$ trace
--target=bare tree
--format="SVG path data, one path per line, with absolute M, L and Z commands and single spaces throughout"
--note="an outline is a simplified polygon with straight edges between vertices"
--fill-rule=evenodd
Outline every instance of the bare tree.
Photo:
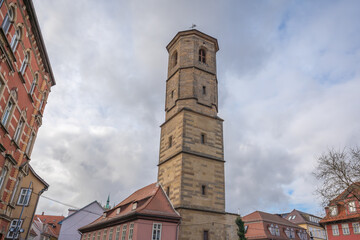
M 322 154 L 318 159 L 318 166 L 313 173 L 317 179 L 321 182 L 316 191 L 317 194 L 322 198 L 322 202 L 324 206 L 341 194 L 345 190 L 349 191 L 349 195 L 351 192 L 357 200 L 360 200 L 359 192 L 360 184 L 360 148 L 356 147 L 357 148 L 346 148 L 340 151 L 332 149 L 327 152 Z

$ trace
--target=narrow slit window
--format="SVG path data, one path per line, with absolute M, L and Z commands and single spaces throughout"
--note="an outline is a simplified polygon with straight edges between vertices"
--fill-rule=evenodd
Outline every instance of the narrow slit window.
M 203 233 L 203 240 L 209 240 L 209 231 L 207 230 L 206 229 Z
M 206 195 L 206 186 L 204 185 L 202 185 L 202 195 Z
M 174 90 L 172 90 L 171 93 L 171 97 L 173 100 L 174 96 Z
M 168 147 L 171 148 L 173 144 L 173 140 L 171 135 L 169 138 L 169 142 Z
M 206 95 L 206 86 L 204 86 L 203 85 L 202 90 L 203 95 Z
M 166 193 L 169 198 L 170 189 L 169 185 L 166 190 Z
M 205 134 L 201 134 L 201 143 L 204 144 L 206 143 L 206 135 Z
M 199 52 L 199 62 L 206 63 L 206 53 L 204 49 L 200 49 Z

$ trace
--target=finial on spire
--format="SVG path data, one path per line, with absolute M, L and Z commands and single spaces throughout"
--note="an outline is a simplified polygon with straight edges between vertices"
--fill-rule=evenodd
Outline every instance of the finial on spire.
M 110 195 L 109 193 L 105 207 L 105 209 L 110 209 L 111 208 L 110 205 Z
M 196 28 L 196 24 L 193 23 L 191 27 L 189 28 L 192 29 Z

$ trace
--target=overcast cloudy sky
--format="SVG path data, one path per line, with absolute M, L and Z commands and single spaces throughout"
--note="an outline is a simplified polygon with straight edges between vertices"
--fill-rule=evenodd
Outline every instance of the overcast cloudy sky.
M 330 148 L 341 149 L 346 146 L 360 145 L 360 27 L 360 1 L 312 1 L 196 0 L 171 1 L 167 0 L 110 0 L 106 1 L 84 0 L 33 0 L 57 84 L 52 90 L 46 107 L 42 126 L 39 130 L 31 161 L 34 168 L 51 186 L 43 195 L 79 208 L 95 200 L 105 203 L 107 196 L 111 194 L 111 205 L 118 203 L 135 190 L 156 181 L 159 149 L 160 127 L 165 118 L 164 107 L 168 54 L 165 47 L 178 31 L 187 30 L 194 22 L 198 29 L 218 39 L 220 50 L 217 55 L 219 90 L 219 116 L 225 120 L 224 125 L 226 172 L 226 210 L 244 215 L 256 210 L 272 212 L 286 212 L 295 208 L 315 214 L 323 213 L 320 202 L 313 193 L 317 183 L 311 173 L 316 166 L 316 157 Z M 37 210 L 40 213 L 66 215 L 68 207 L 42 197 Z

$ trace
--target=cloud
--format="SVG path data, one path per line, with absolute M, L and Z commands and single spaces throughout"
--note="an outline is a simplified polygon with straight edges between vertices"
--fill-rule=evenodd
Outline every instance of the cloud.
M 217 38 L 220 46 L 217 58 L 217 66 L 219 86 L 219 116 L 225 119 L 224 125 L 226 172 L 226 197 L 227 211 L 245 214 L 255 210 L 275 212 L 288 211 L 295 207 L 315 213 L 322 212 L 313 193 L 317 183 L 311 174 L 316 165 L 316 157 L 327 148 L 358 145 L 360 138 L 359 109 L 355 104 L 360 101 L 358 91 L 360 83 L 358 65 L 360 59 L 358 15 L 356 10 L 359 3 L 355 1 L 301 1 L 264 1 L 260 3 L 252 1 L 225 1 L 220 4 L 216 1 L 105 1 L 54 1 L 34 0 L 35 6 L 57 83 L 50 94 L 41 129 L 39 130 L 31 162 L 36 170 L 50 185 L 50 190 L 43 195 L 80 207 L 96 199 L 104 203 L 110 192 L 112 203 L 117 203 L 136 189 L 156 181 L 160 131 L 159 126 L 164 120 L 164 99 L 168 55 L 165 46 L 179 30 L 187 30 L 194 22 L 200 30 Z M 38 210 L 55 214 L 66 213 L 67 207 L 42 198 Z

